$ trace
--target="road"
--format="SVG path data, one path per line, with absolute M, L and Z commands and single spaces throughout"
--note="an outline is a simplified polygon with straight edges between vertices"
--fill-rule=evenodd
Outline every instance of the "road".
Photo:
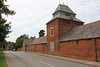
M 4 51 L 7 59 L 8 67 L 93 67 L 91 66 L 85 65 L 77 63 L 67 61 L 53 58 L 43 56 L 37 55 L 33 53 L 23 52 L 9 51 Z

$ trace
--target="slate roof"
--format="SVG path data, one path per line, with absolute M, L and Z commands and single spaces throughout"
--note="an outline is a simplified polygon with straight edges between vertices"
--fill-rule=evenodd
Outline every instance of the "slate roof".
M 82 39 L 95 38 L 100 37 L 100 20 L 89 24 L 88 24 L 76 27 L 72 29 L 63 36 L 61 37 L 59 41 L 64 41 L 77 40 Z
M 44 37 L 37 38 L 33 40 L 30 44 L 43 44 L 47 43 L 47 37 L 46 36 L 42 36 Z
M 30 43 L 34 40 L 30 39 L 24 39 L 25 45 L 30 45 Z
M 84 22 L 80 20 L 75 17 L 69 16 L 62 14 L 58 14 L 52 18 L 47 24 L 52 21 L 56 19 L 57 18 L 65 19 L 73 21 L 82 22 Z M 55 10 L 53 14 L 57 12 L 58 11 L 62 11 L 74 14 L 76 15 L 68 6 L 59 4 L 56 10 Z
M 65 5 L 59 4 L 57 8 L 56 9 L 53 14 L 60 10 L 61 11 L 67 12 L 70 13 L 75 14 L 69 7 Z
M 83 22 L 84 24 L 84 22 L 80 20 L 75 17 L 68 16 L 64 16 L 60 14 L 61 15 L 57 15 L 51 19 L 48 23 L 56 19 L 57 18 L 65 19 L 73 21 Z

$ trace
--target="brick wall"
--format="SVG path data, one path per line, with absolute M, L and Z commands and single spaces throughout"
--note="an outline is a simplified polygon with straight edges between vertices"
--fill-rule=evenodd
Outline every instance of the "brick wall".
M 97 53 L 97 58 L 99 62 L 100 60 L 100 39 L 96 39 L 96 43 Z
M 72 28 L 83 25 L 83 22 L 70 21 L 69 20 L 61 19 L 59 17 L 58 22 L 58 39 L 59 39 L 67 32 Z
M 34 48 L 36 48 L 35 52 L 39 53 L 43 53 L 43 44 L 39 44 L 35 45 L 36 47 Z
M 35 49 L 36 47 L 35 52 L 40 53 L 44 53 L 46 50 L 45 46 L 47 45 L 45 44 L 37 44 L 36 46 L 35 44 Z
M 48 50 L 46 48 L 51 48 L 49 46 L 45 45 L 45 51 L 44 53 L 47 54 L 51 54 L 63 56 L 77 58 L 91 60 L 95 61 L 96 60 L 95 56 L 95 52 L 94 43 L 93 39 L 88 39 L 84 40 L 78 40 L 77 44 L 76 41 L 72 41 L 64 42 L 59 43 L 59 47 L 56 47 L 57 49 L 56 53 L 55 51 L 53 52 L 51 52 Z M 97 53 L 97 58 L 99 62 L 100 60 L 100 39 L 96 39 L 96 43 Z
M 58 19 L 55 20 L 47 24 L 47 47 L 48 49 L 46 51 L 52 54 L 57 54 L 57 48 L 56 48 L 58 45 Z M 55 52 L 50 52 L 50 43 L 53 42 L 54 42 L 55 46 L 54 44 L 55 48 L 55 51 L 54 49 Z M 50 28 L 53 27 L 54 31 L 54 36 L 50 36 Z
M 50 48 L 50 45 L 44 44 L 39 44 L 35 45 L 36 49 L 35 51 L 34 49 L 34 45 L 31 45 L 31 46 L 30 50 L 28 45 L 27 47 L 28 51 L 40 53 L 43 53 L 43 50 L 45 54 L 50 54 L 63 56 L 77 58 L 91 60 L 95 61 L 96 60 L 95 56 L 95 52 L 94 43 L 93 39 L 87 39 L 83 40 L 78 40 L 77 44 L 76 41 L 61 42 L 57 44 L 60 46 L 55 46 L 56 50 L 57 51 L 51 52 L 49 51 L 51 50 L 47 50 Z M 98 39 L 95 39 L 96 43 L 97 53 L 97 58 L 99 62 L 100 60 L 100 38 L 96 38 Z
M 35 45 L 30 45 L 31 47 L 30 52 L 33 52 L 34 46 Z
M 22 51 L 25 51 L 25 42 L 23 41 L 22 47 Z
M 59 55 L 64 56 L 73 57 L 78 58 L 91 60 L 95 60 L 95 56 L 94 43 L 92 39 L 90 40 L 79 40 L 77 44 L 76 41 L 72 41 L 59 43 L 60 47 L 59 51 Z
M 67 32 L 72 28 L 78 26 L 83 25 L 83 22 L 79 22 L 71 21 L 63 19 L 58 18 L 48 23 L 47 24 L 47 49 L 48 47 L 47 52 L 48 50 L 49 54 L 54 54 L 58 55 L 58 48 L 57 50 L 58 44 L 58 40 Z M 54 42 L 54 50 L 55 48 L 54 52 L 50 52 L 50 43 L 53 42 Z M 54 36 L 50 36 L 50 28 L 53 28 L 54 30 Z
M 22 51 L 22 48 L 18 48 L 17 51 Z

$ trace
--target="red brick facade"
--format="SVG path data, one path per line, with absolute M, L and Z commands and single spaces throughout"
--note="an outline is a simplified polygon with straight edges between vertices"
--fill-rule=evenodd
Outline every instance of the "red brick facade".
M 23 40 L 22 49 L 24 52 L 25 50 L 25 42 Z
M 76 21 L 72 19 L 70 20 L 66 19 L 62 19 L 57 17 L 58 18 L 54 19 L 48 23 L 47 24 L 47 43 L 45 44 L 42 43 L 40 44 L 41 43 L 37 44 L 27 45 L 27 51 L 35 52 L 40 53 L 50 54 L 64 56 L 76 58 L 91 60 L 94 60 L 95 62 L 96 58 L 99 62 L 100 60 L 100 38 L 98 38 L 92 39 L 94 38 L 88 39 L 90 38 L 84 39 L 82 39 L 78 40 L 80 39 L 75 40 L 65 41 L 59 41 L 59 40 L 64 34 L 69 32 L 71 29 L 76 27 L 79 26 L 83 25 L 84 23 L 80 21 Z M 50 51 L 50 43 L 53 42 L 54 44 L 54 51 Z M 23 41 L 23 51 L 25 51 L 25 44 Z M 51 37 L 51 27 L 53 30 L 53 34 Z M 96 57 L 97 55 L 97 59 Z M 75 17 L 74 18 L 75 20 Z
M 48 51 L 50 51 L 50 42 L 54 42 L 54 52 L 49 52 L 52 54 L 58 54 L 58 49 L 57 51 L 58 44 L 58 40 L 67 32 L 72 28 L 78 26 L 83 25 L 83 22 L 79 22 L 71 21 L 63 19 L 58 18 L 56 19 L 51 22 L 47 23 L 47 39 Z M 50 28 L 53 28 L 54 30 L 54 36 L 50 36 Z
M 68 21 L 63 19 L 57 19 L 53 21 L 52 22 L 47 24 L 47 44 L 37 44 L 36 43 L 35 48 L 34 50 L 34 45 L 27 45 L 27 51 L 41 53 L 50 54 L 64 56 L 77 58 L 90 60 L 94 60 L 94 61 L 96 60 L 96 56 L 95 56 L 96 54 L 94 45 L 96 44 L 97 54 L 97 60 L 100 61 L 100 40 L 99 38 L 95 39 L 95 40 L 95 44 L 93 39 L 90 39 L 77 40 L 62 42 L 58 42 L 58 41 L 66 32 L 72 28 L 71 24 L 72 26 L 73 24 L 73 27 L 79 26 L 84 24 L 80 22 L 73 22 L 73 23 L 72 25 L 72 21 Z M 52 51 L 51 53 L 50 48 L 50 42 L 54 42 L 54 52 Z M 54 36 L 50 36 L 50 28 L 53 27 L 54 31 Z M 25 51 L 25 46 L 23 41 L 23 49 L 24 47 L 23 51 Z
M 51 47 L 46 44 L 37 44 L 35 47 L 35 51 L 34 49 L 34 45 L 31 45 L 31 50 L 29 49 L 29 45 L 28 47 L 28 51 L 33 52 L 31 51 L 38 53 L 52 54 L 57 55 L 69 57 L 77 58 L 90 60 L 94 60 L 95 62 L 96 59 L 95 54 L 95 50 L 94 43 L 93 39 L 86 39 L 82 40 L 78 40 L 78 44 L 77 41 L 73 41 L 63 42 L 58 43 L 59 45 L 60 46 L 56 46 L 56 51 L 52 52 L 50 52 L 50 49 L 47 49 Z M 98 38 L 99 39 L 95 39 L 96 43 L 97 53 L 97 60 L 100 61 L 100 48 L 99 50 L 100 46 L 100 39 Z

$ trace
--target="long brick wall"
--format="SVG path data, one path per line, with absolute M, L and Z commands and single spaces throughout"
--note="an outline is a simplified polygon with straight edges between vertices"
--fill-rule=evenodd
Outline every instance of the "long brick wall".
M 97 58 L 99 62 L 100 60 L 100 39 L 96 39 L 96 43 L 97 53 Z
M 27 46 L 27 51 L 39 53 L 50 54 L 56 55 L 70 57 L 83 59 L 96 61 L 94 60 L 96 60 L 95 53 L 94 40 L 92 39 L 87 39 L 85 40 L 71 41 L 65 42 L 61 42 L 57 44 L 59 45 L 54 47 L 57 49 L 53 52 L 50 52 L 50 45 L 46 44 L 39 44 L 35 45 L 35 51 L 34 49 L 34 45 Z M 97 51 L 97 60 L 100 61 L 100 38 L 99 38 L 95 39 L 95 40 Z
M 25 50 L 25 42 L 23 40 L 22 49 L 24 52 Z
M 95 60 L 95 55 L 94 44 L 93 40 L 79 40 L 76 44 L 76 41 L 72 41 L 59 43 L 60 44 L 59 55 L 64 56 L 73 57 L 78 58 L 91 60 Z
M 74 41 L 63 42 L 59 43 L 59 46 L 54 46 L 58 49 L 53 52 L 49 52 L 51 51 L 47 48 L 50 48 L 50 46 L 46 44 L 45 43 L 43 48 L 43 44 L 40 44 L 36 45 L 36 50 L 32 52 L 42 53 L 49 54 L 50 54 L 63 56 L 77 58 L 89 60 L 91 60 L 95 61 L 96 60 L 95 56 L 95 52 L 94 43 L 93 39 L 88 39 L 84 40 L 78 40 L 78 42 Z M 100 39 L 96 39 L 97 54 L 97 58 L 99 62 L 100 60 Z

